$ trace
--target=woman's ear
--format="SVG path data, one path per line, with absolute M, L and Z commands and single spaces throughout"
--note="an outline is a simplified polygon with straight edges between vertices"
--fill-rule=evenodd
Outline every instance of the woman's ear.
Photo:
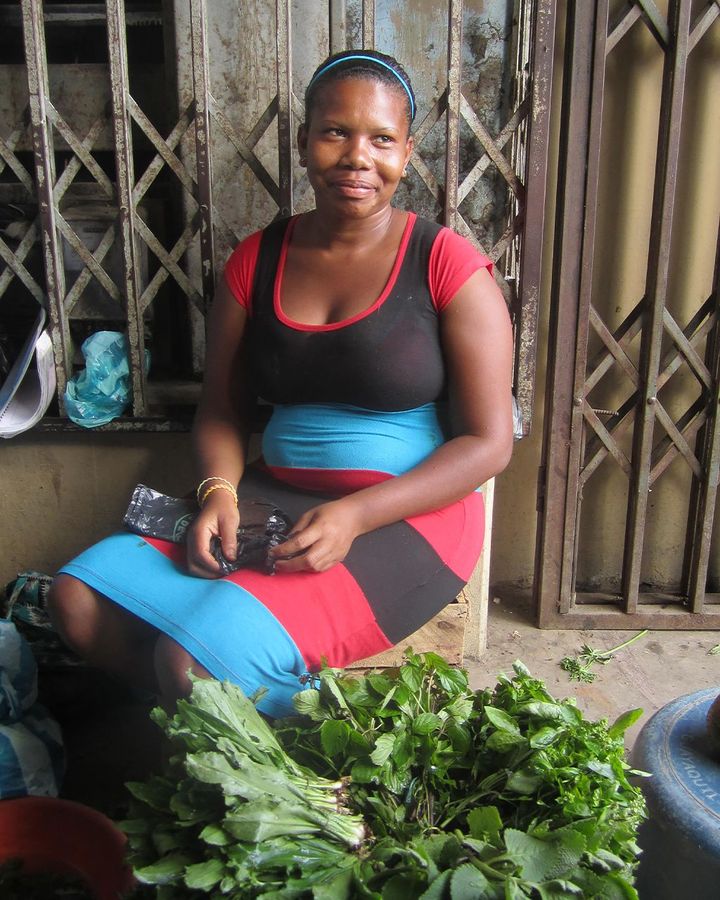
M 307 144 L 307 128 L 305 122 L 299 126 L 297 136 L 297 143 L 299 152 L 301 159 L 306 158 Z
M 406 153 L 404 166 L 406 167 L 411 157 L 414 147 L 414 139 L 412 136 L 408 136 L 406 144 Z

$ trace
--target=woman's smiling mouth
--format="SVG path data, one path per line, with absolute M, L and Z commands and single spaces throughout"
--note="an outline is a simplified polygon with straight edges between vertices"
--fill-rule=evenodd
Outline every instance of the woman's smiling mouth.
M 375 192 L 375 186 L 367 182 L 354 179 L 343 179 L 332 182 L 332 187 L 340 193 L 349 197 L 365 197 L 369 194 Z

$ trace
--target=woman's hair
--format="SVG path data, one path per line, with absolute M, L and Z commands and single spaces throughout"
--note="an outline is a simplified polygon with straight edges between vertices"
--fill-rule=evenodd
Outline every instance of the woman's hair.
M 415 98 L 409 77 L 403 67 L 391 56 L 372 50 L 359 49 L 334 54 L 324 61 L 315 71 L 305 92 L 305 120 L 309 122 L 316 98 L 316 89 L 331 82 L 355 77 L 369 79 L 379 82 L 399 92 L 405 100 L 408 126 L 412 125 L 416 110 Z

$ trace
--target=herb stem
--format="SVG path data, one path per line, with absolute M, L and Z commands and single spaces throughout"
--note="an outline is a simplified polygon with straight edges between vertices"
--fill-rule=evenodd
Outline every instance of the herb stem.
M 610 656 L 614 654 L 618 651 L 630 645 L 640 638 L 644 636 L 648 633 L 648 629 L 643 629 L 632 637 L 616 646 L 600 653 L 601 656 Z

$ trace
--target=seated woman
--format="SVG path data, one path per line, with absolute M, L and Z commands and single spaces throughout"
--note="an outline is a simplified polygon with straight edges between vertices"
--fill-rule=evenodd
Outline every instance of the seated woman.
M 54 582 L 50 604 L 54 621 L 65 641 L 91 663 L 172 700 L 189 692 L 188 672 L 236 682 L 247 693 L 268 689 L 258 707 L 272 717 L 292 712 L 291 697 L 324 662 L 338 668 L 386 649 L 419 628 L 456 597 L 480 557 L 483 531 L 483 503 L 478 487 L 505 468 L 512 450 L 511 378 L 512 340 L 509 315 L 486 258 L 452 231 L 393 207 L 391 201 L 412 154 L 415 100 L 408 76 L 393 58 L 366 50 L 335 55 L 317 68 L 305 95 L 305 121 L 297 133 L 301 160 L 316 196 L 313 211 L 276 222 L 245 239 L 231 255 L 211 311 L 203 392 L 193 429 L 199 480 L 199 512 L 184 547 L 123 532 L 98 543 L 64 567 Z M 237 495 L 269 499 L 293 518 L 293 535 L 273 551 L 275 575 L 244 569 L 222 577 L 209 545 L 218 536 L 227 559 L 236 557 Z M 259 463 L 246 464 L 249 421 L 257 397 L 273 405 Z

